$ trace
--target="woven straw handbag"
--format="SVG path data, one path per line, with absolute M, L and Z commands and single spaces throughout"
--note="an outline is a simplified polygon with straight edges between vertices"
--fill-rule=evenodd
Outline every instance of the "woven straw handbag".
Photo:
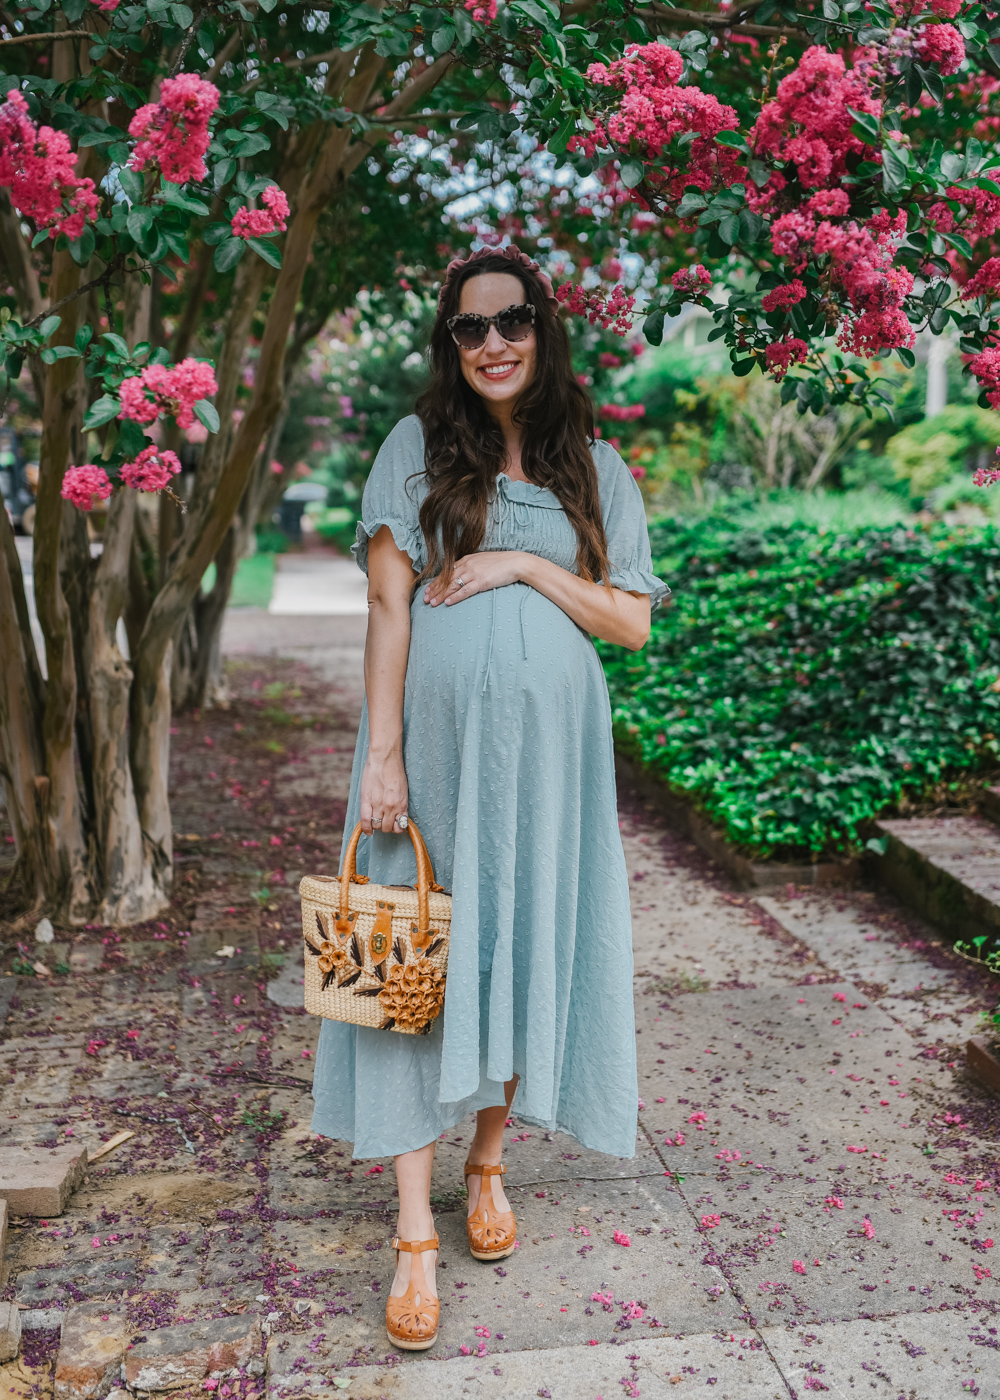
M 431 861 L 419 829 L 410 817 L 407 828 L 417 859 L 417 887 L 377 885 L 356 873 L 356 852 L 362 829 L 359 823 L 351 836 L 340 877 L 306 875 L 299 885 L 305 949 L 305 1010 L 313 1015 L 367 1027 L 420 1035 L 429 1032 L 444 1003 L 452 901 L 435 882 Z

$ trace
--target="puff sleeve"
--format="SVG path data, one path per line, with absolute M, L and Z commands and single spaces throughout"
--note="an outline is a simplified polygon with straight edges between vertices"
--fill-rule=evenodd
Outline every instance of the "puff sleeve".
M 598 471 L 603 517 L 608 546 L 611 585 L 626 591 L 647 593 L 650 597 L 651 608 L 655 609 L 668 595 L 671 589 L 652 572 L 652 561 L 644 503 L 637 483 L 623 460 L 608 443 L 598 439 L 593 445 L 593 455 Z
M 389 434 L 378 453 L 364 490 L 361 519 L 357 527 L 357 542 L 351 549 L 359 566 L 367 575 L 369 541 L 384 524 L 390 527 L 396 547 L 410 556 L 415 571 L 419 572 L 426 564 L 425 542 L 419 522 L 419 506 L 426 489 L 424 478 L 424 446 L 422 425 L 414 415 L 400 421 Z

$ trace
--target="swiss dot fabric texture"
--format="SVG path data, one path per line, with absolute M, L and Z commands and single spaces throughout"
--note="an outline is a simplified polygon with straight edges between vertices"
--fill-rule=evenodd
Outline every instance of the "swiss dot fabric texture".
M 433 609 L 414 596 L 404 702 L 404 760 L 409 787 L 409 809 L 427 842 L 438 880 L 454 897 L 445 1009 L 427 1036 L 411 1037 L 324 1020 L 315 1067 L 313 1132 L 353 1143 L 355 1158 L 392 1156 L 424 1146 L 478 1108 L 503 1104 L 505 1080 L 521 1076 L 512 1109 L 523 1122 L 571 1134 L 587 1147 L 620 1157 L 634 1156 L 638 1104 L 628 883 L 618 825 L 609 698 L 601 666 L 591 639 L 559 607 L 527 585 L 516 584 Z M 417 511 L 425 493 L 423 429 L 415 416 L 397 424 L 379 452 L 365 491 L 355 554 L 366 573 L 368 541 L 385 524 L 419 571 L 427 559 Z M 649 594 L 655 607 L 669 590 L 653 574 L 642 497 L 624 462 L 600 439 L 593 445 L 614 586 Z M 553 492 L 499 475 L 484 549 L 530 551 L 575 572 L 577 535 Z M 379 883 L 414 884 L 416 875 L 411 843 L 404 835 L 377 834 L 359 842 L 357 869 Z M 360 781 L 368 750 L 368 715 L 364 707 L 353 765 L 344 841 L 359 819 Z

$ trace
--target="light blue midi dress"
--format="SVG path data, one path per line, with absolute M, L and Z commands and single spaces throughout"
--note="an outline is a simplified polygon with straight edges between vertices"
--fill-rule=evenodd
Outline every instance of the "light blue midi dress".
M 629 890 L 618 824 L 609 698 L 601 665 L 590 637 L 553 602 L 527 585 L 515 584 L 434 609 L 414 595 L 404 701 L 404 761 L 409 790 L 408 808 L 426 840 L 437 879 L 454 897 L 444 1010 L 427 1035 L 416 1037 L 323 1020 L 315 1064 L 313 1132 L 353 1143 L 357 1159 L 394 1155 L 425 1146 L 471 1111 L 504 1103 L 504 1082 L 520 1076 L 512 1111 L 528 1124 L 569 1133 L 587 1147 L 623 1158 L 634 1155 L 638 1103 Z M 368 541 L 385 524 L 419 572 L 427 558 L 417 512 L 425 492 L 423 425 L 412 416 L 397 424 L 379 452 L 365 490 L 355 554 L 366 573 Z M 661 600 L 667 588 L 653 574 L 642 496 L 622 459 L 600 439 L 593 444 L 613 585 Z M 556 496 L 547 489 L 498 475 L 483 549 L 529 551 L 575 573 L 577 537 Z M 359 842 L 357 871 L 385 884 L 415 884 L 415 859 L 407 835 L 376 834 Z M 359 819 L 361 777 L 369 745 L 366 707 L 355 749 L 344 841 Z

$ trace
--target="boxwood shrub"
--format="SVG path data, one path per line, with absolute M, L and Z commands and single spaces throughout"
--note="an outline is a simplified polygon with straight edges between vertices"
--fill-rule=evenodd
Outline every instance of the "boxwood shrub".
M 802 524 L 755 529 L 716 517 L 657 522 L 650 528 L 656 569 L 674 590 L 671 602 L 654 616 L 652 637 L 638 655 L 600 643 L 612 700 L 616 743 L 678 791 L 689 794 L 741 849 L 757 857 L 796 858 L 851 852 L 864 844 L 870 819 L 907 803 L 938 799 L 996 772 L 1000 731 L 1000 534 L 988 528 L 861 528 L 836 536 Z

